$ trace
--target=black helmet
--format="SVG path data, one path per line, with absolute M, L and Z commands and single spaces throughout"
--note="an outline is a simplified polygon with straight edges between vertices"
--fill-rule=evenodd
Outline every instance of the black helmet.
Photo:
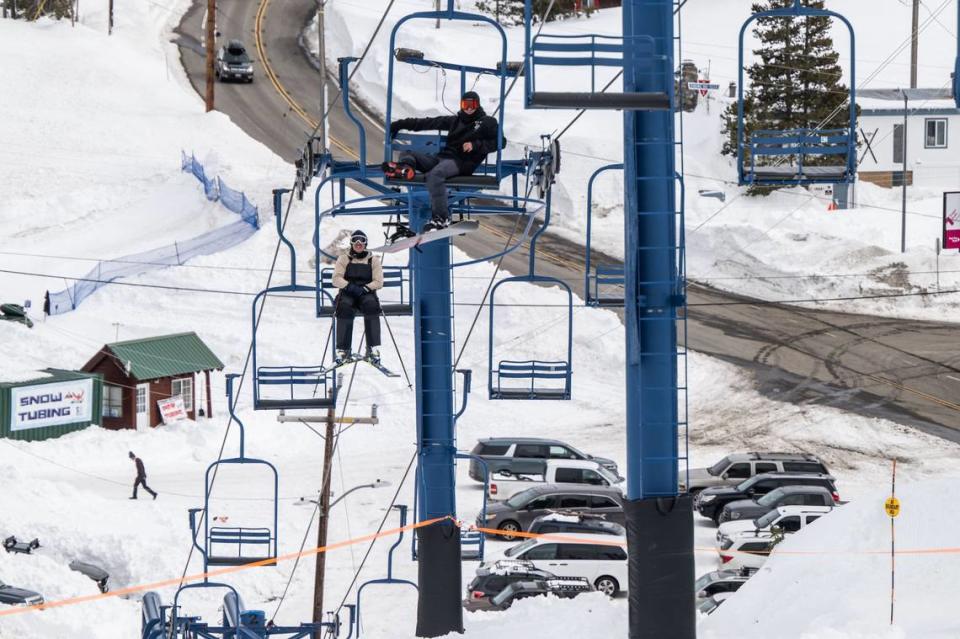
M 475 91 L 467 91 L 462 95 L 460 103 L 460 108 L 465 111 L 468 108 L 478 109 L 480 106 L 480 97 Z

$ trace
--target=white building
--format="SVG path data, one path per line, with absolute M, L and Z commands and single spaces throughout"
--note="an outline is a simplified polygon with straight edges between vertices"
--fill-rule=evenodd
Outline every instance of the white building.
M 905 152 L 906 156 L 906 172 L 908 185 L 960 188 L 960 112 L 948 90 L 906 89 L 906 106 L 903 92 L 898 89 L 860 90 L 856 98 L 860 110 L 858 124 L 859 151 L 858 179 L 886 186 L 900 186 Z M 906 113 L 906 131 L 903 130 Z

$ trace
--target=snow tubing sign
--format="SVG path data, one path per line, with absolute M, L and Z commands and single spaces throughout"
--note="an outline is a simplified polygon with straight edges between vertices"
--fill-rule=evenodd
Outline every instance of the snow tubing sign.
M 945 192 L 943 195 L 943 230 L 942 247 L 945 249 L 960 249 L 960 192 Z
M 11 388 L 10 425 L 11 431 L 16 431 L 89 421 L 92 415 L 93 379 L 85 379 L 73 381 Z

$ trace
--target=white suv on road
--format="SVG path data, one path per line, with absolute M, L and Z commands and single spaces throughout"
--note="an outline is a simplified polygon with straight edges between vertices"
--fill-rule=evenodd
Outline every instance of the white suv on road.
M 626 590 L 628 577 L 626 538 L 602 534 L 584 534 L 564 533 L 562 542 L 545 538 L 533 538 L 503 551 L 502 555 L 490 558 L 489 564 L 504 559 L 529 561 L 538 569 L 563 577 L 585 577 L 600 591 L 612 597 L 622 590 Z

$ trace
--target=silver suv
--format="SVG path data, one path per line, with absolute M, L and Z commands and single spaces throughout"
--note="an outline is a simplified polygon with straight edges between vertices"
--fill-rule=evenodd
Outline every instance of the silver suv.
M 471 450 L 471 454 L 485 461 L 491 477 L 497 473 L 518 475 L 523 474 L 534 474 L 542 472 L 543 461 L 552 459 L 585 460 L 594 461 L 618 476 L 617 464 L 612 460 L 587 454 L 560 440 L 528 437 L 499 437 L 479 440 L 476 446 Z M 469 476 L 476 481 L 484 482 L 484 473 L 481 463 L 472 458 L 469 465 Z
M 688 492 L 694 495 L 707 488 L 718 486 L 732 486 L 758 474 L 775 472 L 780 473 L 788 472 L 829 474 L 825 465 L 816 455 L 797 453 L 774 453 L 752 452 L 728 455 L 708 468 L 690 468 L 689 473 L 689 486 L 682 479 L 679 487 L 681 492 Z

